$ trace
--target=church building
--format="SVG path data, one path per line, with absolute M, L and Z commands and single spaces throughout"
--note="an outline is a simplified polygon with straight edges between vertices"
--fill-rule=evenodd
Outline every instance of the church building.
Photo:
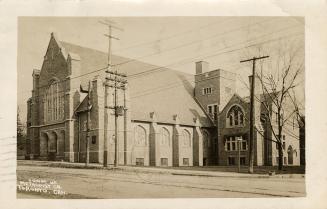
M 105 159 L 109 164 L 114 164 L 115 156 L 115 145 L 117 136 L 118 160 L 120 165 L 159 166 L 197 166 L 220 165 L 236 165 L 238 161 L 237 154 L 240 148 L 240 163 L 244 165 L 248 164 L 249 116 L 249 99 L 240 97 L 236 92 L 236 74 L 220 69 L 210 70 L 208 62 L 200 61 L 195 63 L 194 75 L 114 55 L 111 57 L 112 67 L 108 68 L 107 54 L 96 50 L 61 41 L 52 33 L 41 69 L 33 71 L 33 85 L 32 96 L 27 102 L 27 158 L 32 159 L 77 162 L 85 162 L 87 146 L 89 150 L 89 162 L 102 164 Z M 255 165 L 278 165 L 278 156 L 276 145 L 270 140 L 266 140 L 272 137 L 270 128 L 262 121 L 263 109 L 257 101 L 255 116 Z M 286 164 L 299 165 L 299 143 L 284 133 L 285 145 L 284 154 Z M 294 134 L 299 133 L 293 126 Z

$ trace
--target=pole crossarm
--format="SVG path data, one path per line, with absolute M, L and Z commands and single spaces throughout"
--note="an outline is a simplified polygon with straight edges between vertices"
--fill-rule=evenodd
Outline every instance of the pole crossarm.
M 250 59 L 245 60 L 241 60 L 240 63 L 246 62 L 253 61 L 266 58 L 270 57 L 268 56 L 263 56 L 261 57 L 254 57 Z
M 107 34 L 105 34 L 103 35 L 109 38 L 115 39 L 116 40 L 120 40 L 120 39 L 114 36 Z
M 128 76 L 124 73 L 119 73 L 115 71 L 109 70 L 109 69 L 105 71 L 107 73 L 113 75 L 115 75 L 123 77 L 127 77 Z
M 108 20 L 103 20 L 105 21 L 99 21 L 99 23 L 105 25 L 109 27 L 111 27 L 118 30 L 123 31 L 124 31 L 124 29 L 115 25 L 116 23 L 112 21 Z

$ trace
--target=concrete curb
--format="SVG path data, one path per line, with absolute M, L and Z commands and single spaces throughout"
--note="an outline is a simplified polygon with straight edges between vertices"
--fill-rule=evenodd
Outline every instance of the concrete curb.
M 239 178 L 304 178 L 306 174 L 278 174 L 274 175 L 262 174 L 256 174 L 238 173 L 232 172 L 210 171 L 203 171 L 185 170 L 161 168 L 143 167 L 125 166 L 121 166 L 117 168 L 110 166 L 105 168 L 99 164 L 90 164 L 86 168 L 85 164 L 79 163 L 57 162 L 39 161 L 18 161 L 17 165 L 34 166 L 56 167 L 63 168 L 87 169 L 93 169 L 106 170 L 127 172 L 148 173 L 167 174 L 185 176 L 213 177 Z

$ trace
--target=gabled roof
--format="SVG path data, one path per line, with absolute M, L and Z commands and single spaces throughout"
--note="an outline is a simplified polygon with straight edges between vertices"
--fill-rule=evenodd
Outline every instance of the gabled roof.
M 81 100 L 83 101 L 75 108 L 74 112 L 77 113 L 83 112 L 87 111 L 87 97 L 83 97 L 85 98 Z
M 250 103 L 245 100 L 243 100 L 245 99 L 241 97 L 236 93 L 234 93 L 234 94 L 226 104 L 220 112 L 220 113 L 224 112 L 226 108 L 230 106 L 230 104 L 234 98 L 236 98 L 240 100 L 242 102 L 248 104 L 246 103 Z
M 194 118 L 198 118 L 201 126 L 208 127 L 213 125 L 204 112 L 194 99 L 194 75 L 184 73 L 166 68 L 153 65 L 119 56 L 112 55 L 112 64 L 115 65 L 121 63 L 125 63 L 118 66 L 118 71 L 122 73 L 126 73 L 129 86 L 129 90 L 131 106 L 131 114 L 132 120 L 150 121 L 150 112 L 155 112 L 158 122 L 165 123 L 174 123 L 173 115 L 178 115 L 181 125 L 194 125 Z M 65 48 L 65 52 L 79 56 L 81 64 L 81 68 L 80 73 L 83 75 L 88 74 L 88 76 L 82 76 L 81 81 L 85 83 L 96 75 L 104 76 L 104 69 L 107 64 L 107 54 L 103 52 L 65 42 L 60 42 L 61 46 Z

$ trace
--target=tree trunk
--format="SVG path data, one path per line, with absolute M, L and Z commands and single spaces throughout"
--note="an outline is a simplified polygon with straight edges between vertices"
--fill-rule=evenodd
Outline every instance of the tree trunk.
M 278 152 L 279 156 L 278 165 L 278 169 L 280 172 L 283 168 L 283 152 L 282 143 L 280 142 L 276 143 L 278 144 Z

